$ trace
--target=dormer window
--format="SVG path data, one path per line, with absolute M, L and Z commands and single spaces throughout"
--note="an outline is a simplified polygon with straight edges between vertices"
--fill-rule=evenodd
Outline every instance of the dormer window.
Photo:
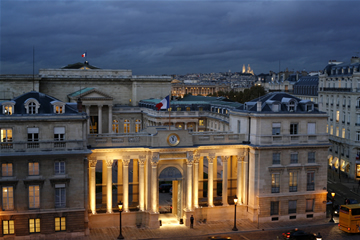
M 3 102 L 2 105 L 2 113 L 5 115 L 12 115 L 14 112 L 14 107 L 15 103 L 14 101 L 11 101 L 7 102 Z
M 314 104 L 307 104 L 305 105 L 306 107 L 306 111 L 309 112 L 313 111 L 314 109 Z
M 25 101 L 24 105 L 26 109 L 26 113 L 29 114 L 38 114 L 38 110 L 40 106 L 39 102 L 35 99 L 34 98 L 30 98 Z
M 52 101 L 51 103 L 53 106 L 53 110 L 55 114 L 64 114 L 65 112 L 65 103 L 58 101 Z
M 293 112 L 295 111 L 295 107 L 296 107 L 295 101 L 290 101 L 288 105 L 288 111 Z
M 275 112 L 279 112 L 280 110 L 280 104 L 273 104 L 272 107 L 272 111 Z

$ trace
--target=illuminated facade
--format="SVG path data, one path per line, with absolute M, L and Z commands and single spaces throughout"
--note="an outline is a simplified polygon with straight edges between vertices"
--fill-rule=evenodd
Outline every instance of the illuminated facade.
M 78 177 L 82 179 L 72 178 L 69 187 L 78 186 L 76 195 L 86 196 L 83 206 L 85 214 L 79 220 L 87 228 L 115 227 L 119 226 L 118 200 L 123 202 L 123 226 L 144 226 L 158 229 L 161 210 L 159 184 L 165 181 L 172 184 L 172 214 L 179 222 L 183 221 L 188 227 L 191 214 L 198 220 L 216 221 L 233 218 L 233 200 L 235 195 L 239 198 L 238 219 L 247 219 L 252 222 L 287 221 L 310 218 L 325 218 L 326 184 L 328 138 L 325 127 L 328 115 L 315 109 L 312 102 L 304 101 L 284 93 L 272 93 L 245 104 L 235 103 L 222 98 L 193 97 L 171 102 L 171 111 L 157 111 L 154 106 L 170 91 L 170 78 L 123 76 L 99 80 L 99 69 L 88 69 L 80 71 L 61 70 L 57 75 L 53 70 L 36 78 L 35 87 L 57 95 L 60 102 L 83 108 L 81 127 L 74 124 L 74 130 L 67 121 L 71 134 L 80 134 L 76 141 L 82 142 L 82 152 L 77 161 L 85 163 Z M 11 137 L 15 140 L 15 131 L 8 131 L 7 113 L 17 109 L 12 99 L 8 99 L 3 103 L 2 130 L 3 147 Z M 1 80 L 11 89 L 20 82 L 26 82 L 24 78 L 10 78 L 2 75 Z M 0 213 L 6 221 L 14 220 L 6 209 Z M 35 113 L 39 108 L 29 103 L 23 107 Z M 34 152 L 34 159 L 45 152 L 52 159 L 53 151 Z M 32 116 L 21 116 L 26 120 L 21 123 L 31 126 Z M 52 177 L 44 174 L 44 187 L 51 182 Z M 27 173 L 27 167 L 17 167 L 17 172 Z M 61 105 L 54 105 L 53 111 L 63 111 Z M 86 75 L 86 82 L 84 77 L 75 78 L 74 73 Z M 1 148 L 1 157 L 10 150 Z M 15 236 L 19 232 L 15 218 Z M 125 91 L 127 95 L 118 94 L 117 90 Z M 61 215 L 56 224 L 61 226 Z M 75 152 L 66 147 L 66 153 Z M 133 83 L 142 80 L 144 85 Z M 23 202 L 22 208 L 30 211 Z M 2 177 L 2 182 L 8 179 Z

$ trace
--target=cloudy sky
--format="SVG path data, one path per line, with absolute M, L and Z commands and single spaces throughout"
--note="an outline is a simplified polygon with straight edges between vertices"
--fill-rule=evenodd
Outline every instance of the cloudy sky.
M 230 71 L 241 71 L 243 64 L 250 65 L 256 74 L 265 73 L 281 69 L 315 71 L 323 69 L 329 60 L 348 61 L 360 51 L 360 1 L 324 1 L 320 0 L 314 1 L 293 0 L 281 1 L 241 1 L 200 1 L 166 0 L 162 1 L 142 0 L 123 1 L 83 0 L 0 0 L 1 39 L 0 60 L 0 74 L 31 74 L 33 70 L 33 47 L 35 51 L 35 74 L 41 68 L 60 68 L 70 63 L 83 62 L 82 54 L 87 50 L 89 64 L 105 69 L 132 69 L 134 75 L 152 75 L 221 72 Z

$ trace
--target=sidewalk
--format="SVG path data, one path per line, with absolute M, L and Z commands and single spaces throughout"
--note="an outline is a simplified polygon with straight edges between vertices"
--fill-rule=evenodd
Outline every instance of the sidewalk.
M 177 225 L 163 226 L 158 229 L 153 229 L 130 227 L 126 227 L 122 228 L 122 235 L 127 239 L 154 239 L 158 238 L 177 239 L 186 239 L 186 237 L 191 237 L 203 235 L 223 235 L 228 233 L 235 234 L 232 230 L 234 223 L 231 221 L 215 221 L 213 222 L 209 222 L 205 224 L 195 225 L 193 229 L 191 229 L 182 225 Z M 239 230 L 237 233 L 252 231 L 258 231 L 274 229 L 284 229 L 288 230 L 305 226 L 323 225 L 330 224 L 337 224 L 335 223 L 329 223 L 329 218 L 318 220 L 302 220 L 282 222 L 273 222 L 260 224 L 260 230 L 258 227 L 257 223 L 253 223 L 248 220 L 237 220 L 237 227 Z M 84 239 L 97 240 L 101 240 L 116 239 L 119 234 L 119 228 L 106 228 L 102 229 L 94 229 L 90 231 L 90 236 Z

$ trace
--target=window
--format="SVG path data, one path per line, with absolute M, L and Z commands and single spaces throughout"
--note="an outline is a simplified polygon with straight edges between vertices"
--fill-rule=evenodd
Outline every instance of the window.
M 39 129 L 37 128 L 30 128 L 26 129 L 28 130 L 28 141 L 31 142 L 35 142 L 39 141 Z
M 316 133 L 316 123 L 308 123 L 308 135 L 315 135 Z
M 124 133 L 130 133 L 130 121 L 128 120 L 124 120 Z
M 3 229 L 3 235 L 4 235 L 14 234 L 14 220 L 4 220 L 2 221 Z
M 356 134 L 356 141 L 360 141 L 360 131 L 357 131 Z
M 35 208 L 39 208 L 40 206 L 40 190 L 39 185 L 32 185 L 34 186 L 29 186 L 29 207 L 30 209 Z
M 279 215 L 279 201 L 271 201 L 271 204 L 270 215 Z
M 29 233 L 39 233 L 40 231 L 40 218 L 35 218 L 37 219 L 29 219 Z
M 314 199 L 306 199 L 306 212 L 313 212 L 314 206 Z
M 291 156 L 290 161 L 291 164 L 298 163 L 298 153 L 291 153 L 290 158 Z
M 280 135 L 281 123 L 272 123 L 272 135 Z
M 273 153 L 273 165 L 276 164 L 280 164 L 280 153 Z
M 13 113 L 13 106 L 11 105 L 4 105 L 3 108 L 3 113 L 6 115 L 12 115 Z
M 66 207 L 66 191 L 65 184 L 56 184 L 55 187 L 55 207 L 58 208 L 62 208 Z
M 55 231 L 66 231 L 66 217 L 56 217 L 55 220 Z
M 345 138 L 346 137 L 345 134 L 346 133 L 345 128 L 342 128 L 342 138 Z
M 119 124 L 118 120 L 113 120 L 112 129 L 113 133 L 119 133 Z
M 56 161 L 55 164 L 55 174 L 65 174 L 65 162 L 63 161 Z
M 141 120 L 140 119 L 136 119 L 135 122 L 135 131 L 136 133 L 140 132 L 141 128 Z
M 203 111 L 203 107 L 199 107 L 199 111 Z
M 54 141 L 64 141 L 65 135 L 65 127 L 54 127 Z
M 36 107 L 36 104 L 34 102 L 30 102 L 28 106 L 28 114 L 36 114 L 36 109 L 37 111 Z
M 205 120 L 201 119 L 199 121 L 199 126 L 204 126 L 204 121 Z
M 296 213 L 297 203 L 297 201 L 295 200 L 289 200 L 289 204 L 288 208 L 289 206 L 288 210 L 288 214 L 291 214 Z
M 294 171 L 293 172 L 289 172 L 289 192 L 297 192 L 297 184 L 298 172 Z
M 5 187 L 2 187 L 2 209 L 5 210 L 13 210 L 14 208 L 14 202 L 13 191 L 13 187 L 9 186 Z
M 63 114 L 64 112 L 64 106 L 55 106 L 55 113 L 58 114 Z
M 2 143 L 7 142 L 12 142 L 12 129 L 10 128 L 1 128 L 0 131 L 1 137 L 1 141 Z
M 288 110 L 291 112 L 295 111 L 295 105 L 296 107 L 295 102 L 296 101 L 290 101 L 288 106 Z
M 13 176 L 13 164 L 11 163 L 2 163 L 2 176 L 5 177 L 9 177 Z
M 30 176 L 35 175 L 39 175 L 39 163 L 37 162 L 29 162 L 28 165 L 28 175 Z
M 359 126 L 360 124 L 360 114 L 357 114 L 357 122 L 356 122 Z
M 291 124 L 290 125 L 290 134 L 293 135 L 298 134 L 298 124 L 297 123 L 293 123 Z
M 177 107 L 177 111 L 181 111 L 181 107 Z
M 315 163 L 315 152 L 308 152 L 308 163 Z
M 326 133 L 329 133 L 329 125 L 326 125 Z
M 192 109 L 190 107 L 186 107 L 186 111 L 190 111 Z
M 277 174 L 272 174 L 272 178 L 271 193 L 279 193 L 280 191 L 280 174 L 276 173 Z
M 307 191 L 314 191 L 315 189 L 314 174 L 314 172 L 307 172 Z
M 337 125 L 336 130 L 336 136 L 339 136 L 339 127 Z
M 330 135 L 333 135 L 333 126 L 331 124 L 330 129 Z

